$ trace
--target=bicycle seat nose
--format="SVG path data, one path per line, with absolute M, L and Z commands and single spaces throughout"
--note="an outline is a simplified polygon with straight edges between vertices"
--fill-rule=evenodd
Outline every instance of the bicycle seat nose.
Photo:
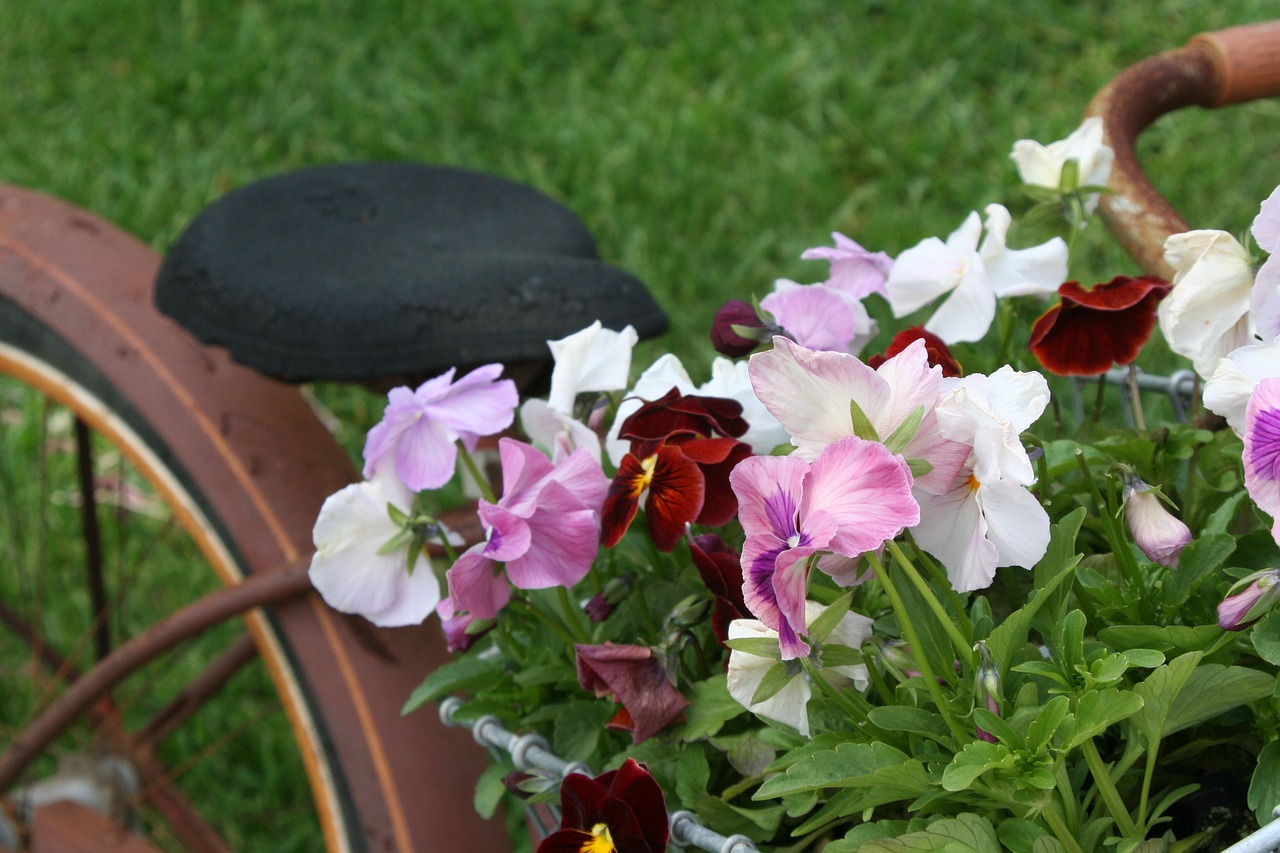
M 592 234 L 571 210 L 530 188 L 498 176 L 456 168 L 408 163 L 372 163 L 313 167 L 261 180 L 231 192 L 202 211 L 169 250 L 156 278 L 155 304 L 205 343 L 225 346 L 234 360 L 284 380 L 374 380 L 391 377 L 435 375 L 453 366 L 464 368 L 484 363 L 551 362 L 546 344 L 599 320 L 610 329 L 633 325 L 643 339 L 664 332 L 668 320 L 639 279 L 600 260 Z

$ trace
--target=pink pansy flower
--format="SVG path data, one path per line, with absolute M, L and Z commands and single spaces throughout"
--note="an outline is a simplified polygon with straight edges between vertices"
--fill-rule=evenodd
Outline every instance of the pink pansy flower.
M 830 264 L 830 273 L 825 285 L 830 288 L 844 292 L 859 300 L 873 293 L 884 294 L 887 277 L 894 262 L 886 252 L 870 252 L 848 237 L 838 232 L 832 232 L 835 247 L 816 247 L 805 250 L 801 255 L 802 259 L 828 260 Z
M 1005 238 L 1012 219 L 1005 207 L 994 203 L 986 207 L 986 236 L 976 211 L 944 241 L 930 237 L 899 255 L 886 282 L 887 295 L 895 317 L 904 317 L 938 298 L 945 297 L 924 328 L 949 344 L 979 340 L 986 334 L 994 318 L 997 297 L 1037 294 L 1046 296 L 1054 293 L 1067 276 L 1067 245 L 1059 237 L 1029 249 L 1008 250 Z
M 475 369 L 455 383 L 453 369 L 424 383 L 414 391 L 402 386 L 391 390 L 382 421 L 369 431 L 364 450 L 364 476 L 369 480 L 382 468 L 389 467 L 410 490 L 417 491 L 439 488 L 453 478 L 457 456 L 456 442 L 460 440 L 472 451 L 479 437 L 497 434 L 512 424 L 519 395 L 512 380 L 499 380 L 503 367 L 496 363 Z
M 322 506 L 314 527 L 313 536 L 316 552 L 313 556 L 309 573 L 313 585 L 329 605 L 340 612 L 360 614 L 379 626 L 390 627 L 419 624 L 435 609 L 440 599 L 439 584 L 427 557 L 421 553 L 413 557 L 411 570 L 407 552 L 404 548 L 383 554 L 380 549 L 403 531 L 391 518 L 388 507 L 392 506 L 406 514 L 410 504 L 409 496 L 396 481 L 381 477 L 348 486 L 328 498 Z
M 1220 359 L 1240 347 L 1254 343 L 1254 326 L 1250 310 L 1254 279 L 1248 252 L 1233 236 L 1223 231 L 1201 230 L 1172 235 L 1164 243 L 1164 260 L 1174 269 L 1173 288 L 1160 304 L 1157 313 L 1160 329 L 1171 349 L 1191 360 L 1197 373 L 1206 378 L 1212 375 Z
M 969 446 L 946 439 L 938 432 L 934 410 L 940 395 L 942 368 L 930 367 L 924 341 L 916 341 L 874 370 L 850 354 L 812 351 L 778 336 L 771 351 L 754 354 L 749 362 L 750 377 L 757 396 L 788 432 L 799 456 L 812 461 L 833 441 L 855 434 L 850 405 L 853 401 L 869 419 L 881 441 L 887 439 L 920 407 L 924 414 L 917 431 L 902 453 L 908 459 L 925 459 L 933 469 L 915 480 L 918 487 L 939 492 L 948 489 L 969 453 Z
M 598 464 L 586 450 L 578 450 L 555 465 L 535 448 L 512 439 L 501 439 L 499 446 L 505 492 L 495 505 L 481 501 L 478 512 L 488 538 L 462 554 L 447 574 L 454 614 L 466 613 L 473 619 L 493 618 L 509 600 L 510 584 L 525 590 L 575 585 L 587 574 L 599 548 L 600 512 L 608 482 Z M 505 565 L 506 580 L 496 569 L 497 562 Z
M 857 353 L 877 334 L 877 325 L 859 299 L 846 292 L 820 284 L 804 285 L 785 279 L 775 281 L 775 291 L 761 300 L 761 308 L 773 315 L 776 326 L 796 342 L 813 349 Z
M 783 659 L 791 659 L 807 655 L 810 647 L 798 635 L 806 630 L 805 611 L 809 557 L 825 551 L 851 557 L 873 550 L 919 520 L 919 508 L 911 494 L 911 475 L 904 460 L 878 443 L 848 436 L 828 446 L 811 466 L 798 456 L 746 458 L 730 474 L 730 482 L 739 502 L 739 516 L 746 538 L 741 557 L 744 579 L 744 598 L 749 611 L 779 635 Z
M 1280 542 L 1280 378 L 1267 378 L 1258 383 L 1247 408 L 1243 455 L 1246 489 L 1260 509 L 1273 517 L 1272 535 Z
M 766 675 L 777 661 L 773 658 L 732 650 L 728 662 L 727 687 L 731 696 L 751 713 L 795 727 L 802 736 L 808 737 L 810 733 L 807 704 L 812 695 L 810 679 L 800 671 L 778 692 L 766 700 L 756 703 L 751 702 Z M 857 650 L 872 635 L 872 619 L 850 611 L 841 619 L 827 640 Z M 869 681 L 865 664 L 847 666 L 825 667 L 821 670 L 822 677 L 829 683 L 839 688 L 852 684 L 858 691 L 866 691 Z M 738 619 L 729 624 L 728 639 L 776 639 L 779 635 L 758 620 Z M 805 618 L 810 625 L 826 611 L 826 607 L 808 600 L 805 604 Z

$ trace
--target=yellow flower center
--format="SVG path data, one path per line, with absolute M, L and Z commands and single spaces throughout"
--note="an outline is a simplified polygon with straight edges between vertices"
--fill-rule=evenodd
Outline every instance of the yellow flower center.
M 971 472 L 968 477 L 967 486 L 971 491 L 975 491 L 979 488 L 980 484 L 975 475 Z
M 585 842 L 581 848 L 581 853 L 617 853 L 609 828 L 605 823 L 601 822 L 593 826 L 591 830 L 591 838 Z

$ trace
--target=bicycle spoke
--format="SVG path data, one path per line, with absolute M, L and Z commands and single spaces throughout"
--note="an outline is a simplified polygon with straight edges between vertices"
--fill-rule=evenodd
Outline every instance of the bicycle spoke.
M 105 658 L 111 650 L 111 629 L 103 569 L 102 538 L 97 509 L 96 486 L 90 432 L 83 420 L 75 418 L 77 468 L 79 483 L 83 541 L 85 545 L 85 570 L 90 599 L 90 610 L 93 626 L 95 655 L 98 660 Z

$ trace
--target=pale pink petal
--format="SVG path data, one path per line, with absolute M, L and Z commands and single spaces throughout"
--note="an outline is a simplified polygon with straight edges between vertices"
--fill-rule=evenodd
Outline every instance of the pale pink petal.
M 742 416 L 747 422 L 750 428 L 738 439 L 752 447 L 753 453 L 767 455 L 780 445 L 789 443 L 789 435 L 778 420 L 757 397 L 751 382 L 748 364 L 745 360 L 735 361 L 718 356 L 712 363 L 711 378 L 698 389 L 698 393 L 707 396 L 721 397 L 736 400 L 743 408 Z
M 494 562 L 483 555 L 484 544 L 480 544 L 463 553 L 446 574 L 451 599 L 455 612 L 466 613 L 473 619 L 489 619 L 495 617 L 510 599 L 510 585 L 503 575 L 494 571 Z
M 811 549 L 795 548 L 778 555 L 772 582 L 778 610 L 783 620 L 778 629 L 781 656 L 785 661 L 807 656 L 810 650 L 809 645 L 799 638 L 802 631 L 807 634 L 807 624 L 804 619 L 808 577 L 807 568 L 808 557 L 813 553 Z
M 811 351 L 782 337 L 775 337 L 773 349 L 753 355 L 749 361 L 751 380 L 757 396 L 788 432 L 800 455 L 809 459 L 815 458 L 828 443 L 853 434 L 849 402 L 855 399 L 869 418 L 883 410 L 889 401 L 891 390 L 885 380 L 855 357 L 842 353 Z
M 459 433 L 469 433 L 476 436 L 494 435 L 513 424 L 515 410 L 519 403 L 518 393 L 512 380 L 498 380 L 503 368 L 498 363 L 477 368 L 459 380 L 444 393 L 426 402 L 425 409 L 430 417 L 438 419 Z
M 499 504 L 512 512 L 525 517 L 532 513 L 541 486 L 554 470 L 552 463 L 544 454 L 532 446 L 511 438 L 501 438 L 499 442 L 499 456 L 501 464 L 503 491 Z
M 1257 334 L 1265 344 L 1280 337 L 1280 251 L 1269 256 L 1258 271 L 1255 284 L 1250 297 L 1251 310 Z
M 506 564 L 507 574 L 514 586 L 523 589 L 537 589 L 560 586 L 569 588 L 581 581 L 588 573 L 599 550 L 600 524 L 595 514 L 587 510 L 562 509 L 540 512 L 532 521 L 531 528 L 533 536 L 527 552 L 521 557 Z M 577 501 L 566 493 L 565 507 Z M 551 484 L 547 490 L 553 492 L 561 488 L 556 484 Z
M 730 474 L 730 484 L 738 500 L 740 521 L 745 535 L 749 538 L 766 533 L 783 540 L 797 531 L 795 514 L 799 507 L 805 477 L 809 470 L 808 463 L 796 456 L 751 456 L 741 461 Z
M 775 285 L 775 291 L 762 298 L 760 306 L 774 316 L 777 325 L 786 331 L 791 338 L 803 346 L 820 350 L 847 351 L 854 336 L 854 318 L 852 312 L 842 296 L 822 285 L 803 285 L 781 279 Z
M 885 252 L 870 252 L 843 234 L 833 232 L 832 236 L 836 247 L 817 247 L 806 250 L 801 254 L 801 259 L 824 259 L 830 261 L 830 273 L 825 285 L 848 293 L 855 298 L 861 299 L 873 293 L 883 293 L 887 275 L 894 262 Z
M 581 509 L 587 509 L 599 513 L 603 505 L 610 481 L 605 475 L 598 460 L 587 449 L 579 449 L 557 461 L 549 479 L 560 484 L 576 499 Z
M 479 516 L 488 531 L 487 542 L 483 552 L 485 557 L 497 562 L 506 562 L 516 559 L 527 552 L 533 535 L 528 520 L 501 506 L 496 506 L 481 502 L 479 506 Z
M 365 462 L 363 476 L 370 480 L 386 460 L 394 459 L 396 446 L 403 432 L 414 424 L 421 417 L 422 409 L 412 391 L 406 387 L 397 387 L 390 391 L 383 417 L 367 434 L 363 454 Z
M 447 483 L 454 475 L 457 461 L 456 434 L 444 423 L 433 418 L 423 417 L 402 431 L 395 446 L 395 472 L 410 490 L 419 491 L 439 488 Z
M 1260 248 L 1271 254 L 1275 254 L 1280 245 L 1280 187 L 1277 187 L 1261 205 L 1260 209 L 1251 226 L 1251 231 Z
M 919 521 L 921 511 L 911 492 L 912 477 L 905 461 L 878 443 L 850 437 L 830 444 L 813 464 L 807 480 L 801 510 L 802 519 L 809 519 L 812 513 L 819 510 L 831 516 L 836 525 L 836 532 L 826 547 L 849 558 L 873 550 Z

